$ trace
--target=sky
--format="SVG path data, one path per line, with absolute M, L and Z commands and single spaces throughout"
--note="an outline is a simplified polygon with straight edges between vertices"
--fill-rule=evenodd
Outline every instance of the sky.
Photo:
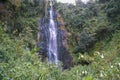
M 59 2 L 66 3 L 70 3 L 75 4 L 75 0 L 56 0 Z M 83 1 L 85 3 L 90 0 L 80 0 Z

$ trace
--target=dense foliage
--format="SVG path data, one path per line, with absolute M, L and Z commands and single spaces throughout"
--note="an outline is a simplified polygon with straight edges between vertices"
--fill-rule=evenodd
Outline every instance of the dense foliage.
M 36 39 L 37 28 L 39 25 L 39 18 L 43 16 L 44 11 L 43 7 L 39 7 L 43 5 L 41 2 L 42 0 L 1 0 L 4 5 L 4 11 L 0 11 L 0 80 L 119 80 L 120 78 L 120 23 L 120 0 L 101 0 L 94 2 L 90 1 L 86 4 L 80 2 L 75 6 L 71 4 L 67 4 L 59 3 L 56 4 L 56 8 L 64 19 L 66 28 L 70 35 L 67 38 L 68 44 L 68 48 L 70 52 L 74 59 L 75 66 L 69 70 L 62 70 L 60 65 L 57 67 L 51 64 L 45 64 L 48 62 L 41 62 L 40 59 L 42 57 L 37 55 L 37 49 L 35 45 L 36 43 L 35 39 Z

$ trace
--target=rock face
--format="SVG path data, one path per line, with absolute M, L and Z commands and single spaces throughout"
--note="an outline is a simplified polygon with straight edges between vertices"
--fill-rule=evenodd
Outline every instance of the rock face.
M 42 61 L 44 61 L 47 56 L 48 58 L 47 52 L 48 54 L 48 49 L 49 35 L 49 29 L 48 28 L 49 24 L 47 23 L 49 23 L 48 19 L 42 18 L 40 21 L 40 25 L 38 29 L 39 30 L 37 36 L 37 47 L 40 49 L 39 54 L 40 55 L 42 55 Z
M 69 52 L 68 51 L 66 45 L 67 47 L 67 39 L 66 41 L 67 32 L 64 30 L 58 29 L 58 56 L 59 60 L 63 62 L 63 69 L 67 69 L 71 67 L 72 65 L 73 67 L 73 59 Z
M 57 36 L 57 54 L 58 60 L 62 62 L 63 63 L 62 67 L 64 68 L 62 69 L 69 69 L 72 65 L 73 67 L 73 59 L 71 55 L 69 53 L 66 46 L 67 46 L 67 39 L 66 41 L 67 32 L 66 30 L 61 28 L 63 25 L 60 25 L 63 23 L 59 21 L 60 17 L 58 17 L 56 12 L 54 11 L 53 15 L 56 28 L 57 28 L 57 34 L 56 32 Z M 45 59 L 45 58 L 49 58 L 48 51 L 49 53 L 49 44 L 48 46 L 49 42 L 49 37 L 50 39 L 49 33 L 50 35 L 49 26 L 49 17 L 47 18 L 43 18 L 40 20 L 39 33 L 38 31 L 37 45 L 40 49 L 39 54 L 43 56 L 42 61 L 46 60 Z

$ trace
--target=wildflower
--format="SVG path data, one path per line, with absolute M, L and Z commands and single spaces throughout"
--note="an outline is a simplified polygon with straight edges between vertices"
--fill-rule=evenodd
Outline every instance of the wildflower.
M 100 52 L 97 52 L 98 55 L 100 55 Z
M 118 66 L 120 66 L 120 63 L 118 63 Z
M 102 53 L 101 58 L 104 58 L 104 55 Z
M 81 59 L 82 58 L 85 56 L 81 55 Z
M 87 74 L 87 71 L 84 71 L 85 74 Z
M 116 65 L 120 67 L 120 63 L 115 63 Z
M 88 72 L 86 71 L 82 71 L 82 74 L 86 75 Z
M 82 74 L 84 74 L 84 71 L 82 71 Z
M 103 77 L 104 76 L 102 72 L 100 73 L 100 77 Z
M 112 68 L 113 68 L 113 65 L 109 66 Z

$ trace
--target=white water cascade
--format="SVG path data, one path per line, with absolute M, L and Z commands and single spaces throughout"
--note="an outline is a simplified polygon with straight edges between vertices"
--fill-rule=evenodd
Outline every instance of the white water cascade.
M 58 58 L 57 45 L 57 30 L 55 24 L 53 15 L 54 15 L 53 7 L 54 6 L 50 5 L 50 12 L 49 10 L 50 17 L 49 22 L 50 20 L 49 27 L 49 38 L 48 51 L 48 61 L 51 63 L 53 63 L 57 65 L 58 63 Z

